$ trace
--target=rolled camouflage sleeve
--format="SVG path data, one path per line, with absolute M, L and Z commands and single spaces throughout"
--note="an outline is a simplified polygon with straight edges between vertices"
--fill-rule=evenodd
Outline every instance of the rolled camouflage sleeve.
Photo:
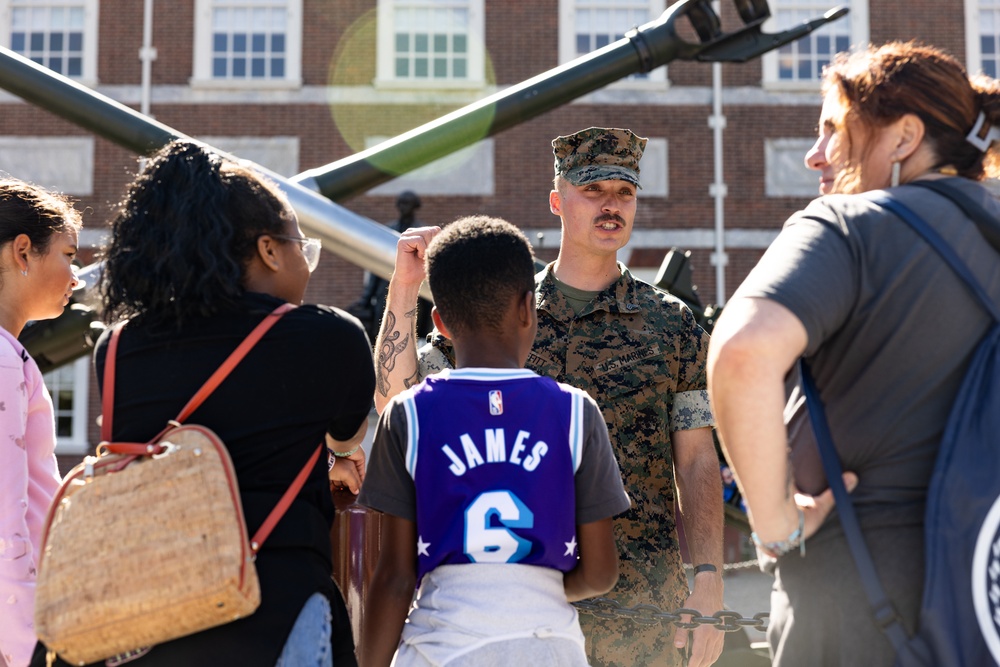
M 714 420 L 709 403 L 707 390 L 676 393 L 670 417 L 671 432 L 714 426 Z
M 714 426 L 714 420 L 709 402 L 707 387 L 707 353 L 709 336 L 696 322 L 690 309 L 682 308 L 682 333 L 678 338 L 678 381 L 670 416 L 670 432 Z

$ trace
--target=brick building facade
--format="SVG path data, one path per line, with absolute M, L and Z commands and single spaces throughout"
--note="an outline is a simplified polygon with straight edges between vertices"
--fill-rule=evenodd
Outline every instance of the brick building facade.
M 0 0 L 0 43 L 181 131 L 263 164 L 286 176 L 336 161 L 614 41 L 633 26 L 657 18 L 670 3 L 661 0 L 93 0 Z M 649 139 L 633 243 L 619 259 L 650 280 L 670 246 L 690 250 L 695 281 L 704 303 L 721 303 L 740 283 L 787 216 L 814 197 L 818 182 L 801 163 L 813 139 L 819 110 L 818 71 L 833 53 L 851 44 L 913 38 L 945 48 L 967 63 L 969 70 L 996 74 L 999 0 L 846 0 L 851 14 L 798 42 L 750 63 L 722 65 L 677 61 L 652 73 L 613 84 L 429 166 L 342 202 L 358 214 L 383 222 L 395 218 L 394 196 L 405 188 L 418 191 L 423 201 L 418 218 L 439 225 L 473 212 L 501 216 L 523 227 L 542 259 L 553 259 L 559 240 L 558 221 L 547 209 L 552 172 L 551 138 L 593 125 L 627 126 Z M 0 91 L 0 170 L 70 193 L 85 211 L 84 260 L 92 259 L 117 202 L 137 167 L 136 155 Z M 53 377 L 63 453 L 78 456 L 95 443 L 97 402 L 86 359 Z M 359 296 L 364 270 L 326 251 L 306 298 L 343 307 Z M 827 11 L 835 0 L 769 0 L 772 18 L 764 30 L 774 32 Z M 734 3 L 722 0 L 722 29 L 740 27 Z M 716 183 L 715 126 L 721 127 L 722 180 Z M 713 76 L 720 77 L 721 119 L 713 116 Z M 716 229 L 725 229 L 719 255 Z M 144 77 L 143 55 L 151 62 Z

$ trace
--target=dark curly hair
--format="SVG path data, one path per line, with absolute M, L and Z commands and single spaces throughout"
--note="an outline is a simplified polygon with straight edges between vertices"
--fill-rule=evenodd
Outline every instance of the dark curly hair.
M 528 240 L 516 226 L 502 219 L 484 216 L 471 216 L 459 219 L 445 227 L 431 243 L 426 254 L 427 277 L 436 307 L 445 323 L 453 333 L 491 329 L 498 331 L 502 328 L 504 311 L 511 301 L 534 289 L 534 257 Z
M 220 156 L 201 144 L 188 140 L 177 140 L 162 148 L 132 182 L 112 224 L 110 245 L 104 251 L 105 267 L 99 282 L 105 321 L 110 322 L 142 315 L 149 323 L 179 328 L 185 320 L 236 309 L 244 290 L 244 272 L 255 251 L 257 238 L 263 234 L 285 234 L 287 222 L 295 216 L 284 196 L 271 181 L 247 167 Z

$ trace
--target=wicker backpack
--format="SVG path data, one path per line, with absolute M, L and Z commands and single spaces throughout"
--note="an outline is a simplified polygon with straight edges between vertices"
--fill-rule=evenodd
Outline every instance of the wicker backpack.
M 260 604 L 260 589 L 254 564 L 255 554 L 299 492 L 320 457 L 321 443 L 254 536 L 249 538 L 234 469 L 227 448 L 217 435 L 204 426 L 182 424 L 277 321 L 295 306 L 284 304 L 264 318 L 163 431 L 148 443 L 110 443 L 114 393 L 115 361 L 121 325 L 114 329 L 107 353 L 102 411 L 102 441 L 95 457 L 88 457 L 68 474 L 55 497 L 47 519 L 37 580 L 35 623 L 40 640 L 69 663 L 84 664 L 135 651 L 251 615 Z

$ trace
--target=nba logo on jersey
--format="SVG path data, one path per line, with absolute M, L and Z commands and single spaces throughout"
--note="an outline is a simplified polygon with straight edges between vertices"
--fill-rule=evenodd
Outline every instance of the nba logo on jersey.
M 496 416 L 503 414 L 503 400 L 501 391 L 497 390 L 493 390 L 489 392 L 489 400 L 490 414 Z

